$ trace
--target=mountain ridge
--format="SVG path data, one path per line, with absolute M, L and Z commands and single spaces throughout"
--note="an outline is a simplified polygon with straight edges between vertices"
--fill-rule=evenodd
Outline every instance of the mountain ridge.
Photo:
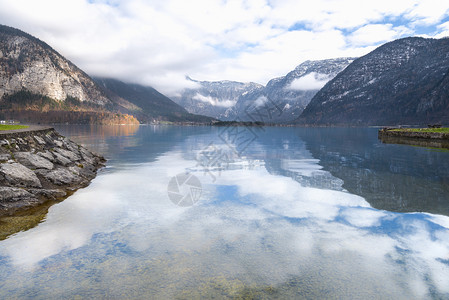
M 136 116 L 142 123 L 150 123 L 160 121 L 187 122 L 211 122 L 214 118 L 192 114 L 176 103 L 169 98 L 162 94 L 152 87 L 131 83 L 126 83 L 117 79 L 110 78 L 94 77 L 94 81 L 101 86 L 107 91 L 109 97 L 117 103 L 124 101 L 131 103 L 131 107 L 127 107 L 126 111 Z
M 295 122 L 304 125 L 345 125 L 354 126 L 411 124 L 422 125 L 430 123 L 449 123 L 449 87 L 449 39 L 427 39 L 419 37 L 409 37 L 389 42 L 379 47 L 362 57 L 357 59 L 328 83 L 316 94 L 302 114 Z
M 252 82 L 240 82 L 227 80 L 219 81 L 200 81 L 187 78 L 198 84 L 198 88 L 185 89 L 180 96 L 172 99 L 177 103 L 186 108 L 189 112 L 193 112 L 211 116 L 226 121 L 260 121 L 270 123 L 286 123 L 298 117 L 315 94 L 319 89 L 316 84 L 322 84 L 332 78 L 349 64 L 355 58 L 336 58 L 314 61 L 306 61 L 296 67 L 284 76 L 271 79 L 266 86 Z M 292 83 L 305 78 L 304 87 L 296 88 L 291 87 Z M 259 110 L 271 110 L 275 113 L 263 113 L 266 115 L 263 119 Z M 310 82 L 315 85 L 310 89 Z
M 6 93 L 10 94 L 24 89 L 47 96 L 59 101 L 65 100 L 66 97 L 77 97 L 81 102 L 85 101 L 92 102 L 102 105 L 111 104 L 104 94 L 87 74 L 70 61 L 65 58 L 46 43 L 18 29 L 2 25 L 0 25 L 0 56 L 2 68 L 1 73 L 0 98 Z M 46 83 L 52 83 L 47 86 Z
M 184 122 L 209 122 L 213 119 L 190 114 L 171 100 L 150 87 L 110 80 L 109 85 L 114 88 L 118 88 L 116 92 L 122 92 L 121 96 L 106 88 L 101 86 L 86 73 L 43 41 L 21 30 L 0 24 L 0 119 L 18 119 L 25 122 L 38 123 L 85 123 L 116 124 L 161 121 Z
M 216 81 L 200 81 L 187 77 L 188 80 L 198 85 L 198 88 L 192 88 L 184 89 L 180 96 L 172 97 L 173 101 L 185 108 L 185 109 L 191 113 L 197 113 L 224 120 L 228 120 L 230 115 L 233 115 L 232 108 L 238 102 L 239 98 L 242 94 L 248 93 L 262 88 L 263 86 L 257 83 L 251 82 L 246 83 L 242 82 L 228 80 Z
M 45 42 L 21 30 L 0 24 L 0 119 L 17 119 L 23 122 L 40 123 L 63 123 L 67 122 L 76 123 L 97 123 L 104 124 L 127 123 L 133 124 L 138 123 L 137 119 L 125 113 L 121 115 L 118 105 L 107 98 L 104 91 L 83 71 L 70 61 L 65 58 Z

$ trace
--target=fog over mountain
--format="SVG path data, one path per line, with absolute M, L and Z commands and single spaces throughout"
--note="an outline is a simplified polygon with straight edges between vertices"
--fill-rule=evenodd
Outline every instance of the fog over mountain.
M 180 96 L 171 98 L 192 113 L 202 114 L 223 120 L 259 121 L 280 123 L 291 121 L 298 117 L 318 90 L 354 60 L 354 58 L 338 58 L 315 61 L 306 61 L 284 76 L 270 80 L 266 86 L 254 83 L 246 83 L 231 81 L 218 81 L 214 82 L 190 80 L 198 84 L 198 88 L 184 89 Z M 265 117 L 261 117 L 260 110 L 269 110 L 273 112 L 269 114 L 264 113 Z
M 44 42 L 22 31 L 11 27 L 0 25 L 0 119 L 16 119 L 23 122 L 44 123 L 68 123 L 132 124 L 159 121 L 192 122 L 211 122 L 211 117 L 198 116 L 191 114 L 168 98 L 152 88 L 134 84 L 129 84 L 113 79 L 98 79 L 98 84 L 91 77 Z

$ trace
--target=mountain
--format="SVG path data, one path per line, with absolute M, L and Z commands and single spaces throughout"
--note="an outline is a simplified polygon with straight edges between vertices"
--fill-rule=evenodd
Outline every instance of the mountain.
M 141 122 L 146 123 L 164 120 L 164 121 L 183 122 L 211 122 L 214 118 L 198 115 L 188 113 L 186 109 L 177 104 L 170 99 L 153 88 L 136 84 L 129 84 L 115 79 L 107 78 L 95 78 L 94 80 L 107 91 L 108 97 L 118 104 L 124 101 L 130 103 L 134 106 L 128 106 L 126 110 L 138 118 Z
M 173 100 L 178 104 L 185 108 L 188 112 L 212 117 L 223 120 L 229 120 L 235 118 L 236 113 L 233 109 L 241 96 L 263 90 L 263 86 L 256 83 L 245 83 L 233 81 L 217 81 L 213 82 L 207 81 L 199 81 L 188 78 L 186 78 L 197 85 L 197 88 L 193 88 L 185 89 L 180 96 L 173 97 Z
M 258 121 L 280 123 L 291 122 L 299 116 L 313 97 L 327 82 L 333 78 L 355 60 L 355 58 L 336 58 L 331 59 L 312 61 L 309 60 L 299 65 L 285 76 L 273 79 L 269 81 L 261 94 L 246 95 L 241 98 L 239 102 L 240 107 L 239 111 L 245 111 L 244 115 L 240 114 L 239 118 L 244 119 L 249 117 L 249 120 Z
M 268 81 L 265 91 L 266 97 L 276 103 L 285 102 L 284 113 L 288 115 L 283 118 L 289 121 L 298 117 L 302 112 L 316 93 L 330 80 L 356 59 L 354 58 L 337 58 L 335 59 L 330 59 L 314 61 L 307 61 L 301 64 L 285 76 Z
M 0 58 L 1 62 L 0 93 L 0 97 L 18 92 L 24 89 L 32 93 L 43 95 L 58 101 L 63 101 L 68 97 L 76 98 L 82 102 L 89 102 L 95 104 L 102 105 L 111 104 L 102 92 L 91 79 L 90 77 L 54 50 L 48 45 L 40 40 L 17 29 L 5 26 L 0 26 Z
M 312 98 L 323 85 L 334 77 L 355 59 L 353 58 L 339 58 L 314 61 L 307 61 L 301 64 L 285 76 L 270 80 L 266 86 L 255 83 L 244 83 L 232 81 L 223 81 L 213 82 L 192 80 L 200 87 L 193 89 L 185 89 L 181 96 L 174 99 L 177 103 L 186 108 L 189 112 L 207 115 L 223 120 L 261 121 L 279 123 L 292 121 L 298 117 Z
M 26 33 L 14 28 L 0 25 L 0 119 L 17 119 L 28 122 L 43 122 L 108 123 L 138 123 L 137 119 L 127 114 L 117 114 L 119 106 L 106 97 L 105 93 L 89 76 L 42 41 Z
M 213 118 L 189 114 L 186 110 L 152 88 L 134 84 L 128 84 L 112 79 L 98 79 L 98 83 L 44 42 L 26 33 L 14 28 L 0 25 L 0 119 L 17 119 L 23 122 L 42 123 L 66 123 L 135 124 L 141 122 L 165 121 L 182 122 L 210 122 Z
M 396 40 L 383 45 L 366 55 L 356 60 L 329 82 L 316 94 L 302 114 L 295 122 L 302 124 L 315 125 L 350 125 L 354 126 L 412 124 L 420 125 L 432 123 L 449 123 L 449 38 L 431 39 L 413 37 Z

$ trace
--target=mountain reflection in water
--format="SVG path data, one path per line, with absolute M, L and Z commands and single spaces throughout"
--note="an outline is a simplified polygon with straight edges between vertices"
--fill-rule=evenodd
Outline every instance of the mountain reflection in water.
M 15 235 L 0 243 L 0 298 L 35 298 L 195 298 L 319 298 L 372 299 L 449 298 L 449 217 L 440 214 L 448 210 L 443 201 L 418 202 L 409 197 L 408 189 L 421 190 L 422 186 L 402 186 L 418 181 L 434 190 L 427 194 L 443 199 L 447 188 L 447 174 L 443 172 L 449 154 L 378 143 L 376 132 L 370 129 L 330 129 L 266 128 L 256 131 L 257 137 L 241 154 L 229 153 L 227 163 L 205 170 L 199 155 L 212 146 L 225 152 L 233 146 L 219 138 L 222 128 L 196 127 L 162 127 L 142 126 L 134 134 L 124 137 L 87 138 L 88 143 L 109 158 L 108 167 L 89 186 L 51 208 L 45 221 L 32 229 Z M 198 203 L 190 207 L 178 207 L 168 199 L 167 184 L 173 176 L 186 172 L 195 175 L 202 183 L 202 195 Z M 388 211 L 380 205 L 398 202 L 401 197 L 404 211 L 414 208 L 409 203 L 418 203 L 422 211 L 434 213 L 405 213 Z M 72 133 L 72 138 L 82 143 L 82 134 Z M 383 196 L 374 196 L 376 187 Z M 395 186 L 394 193 L 388 186 Z

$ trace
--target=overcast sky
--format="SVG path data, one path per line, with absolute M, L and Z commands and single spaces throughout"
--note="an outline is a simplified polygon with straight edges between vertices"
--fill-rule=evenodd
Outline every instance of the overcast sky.
M 0 23 L 21 29 L 43 40 L 91 75 L 113 77 L 127 81 L 150 85 L 171 96 L 180 88 L 190 85 L 185 79 L 186 75 L 198 80 L 222 80 L 251 81 L 265 84 L 269 79 L 284 75 L 303 61 L 348 56 L 359 56 L 367 53 L 379 45 L 398 38 L 415 35 L 438 38 L 449 35 L 449 0 L 250 0 L 246 1 L 184 0 L 24 0 L 0 0 Z

